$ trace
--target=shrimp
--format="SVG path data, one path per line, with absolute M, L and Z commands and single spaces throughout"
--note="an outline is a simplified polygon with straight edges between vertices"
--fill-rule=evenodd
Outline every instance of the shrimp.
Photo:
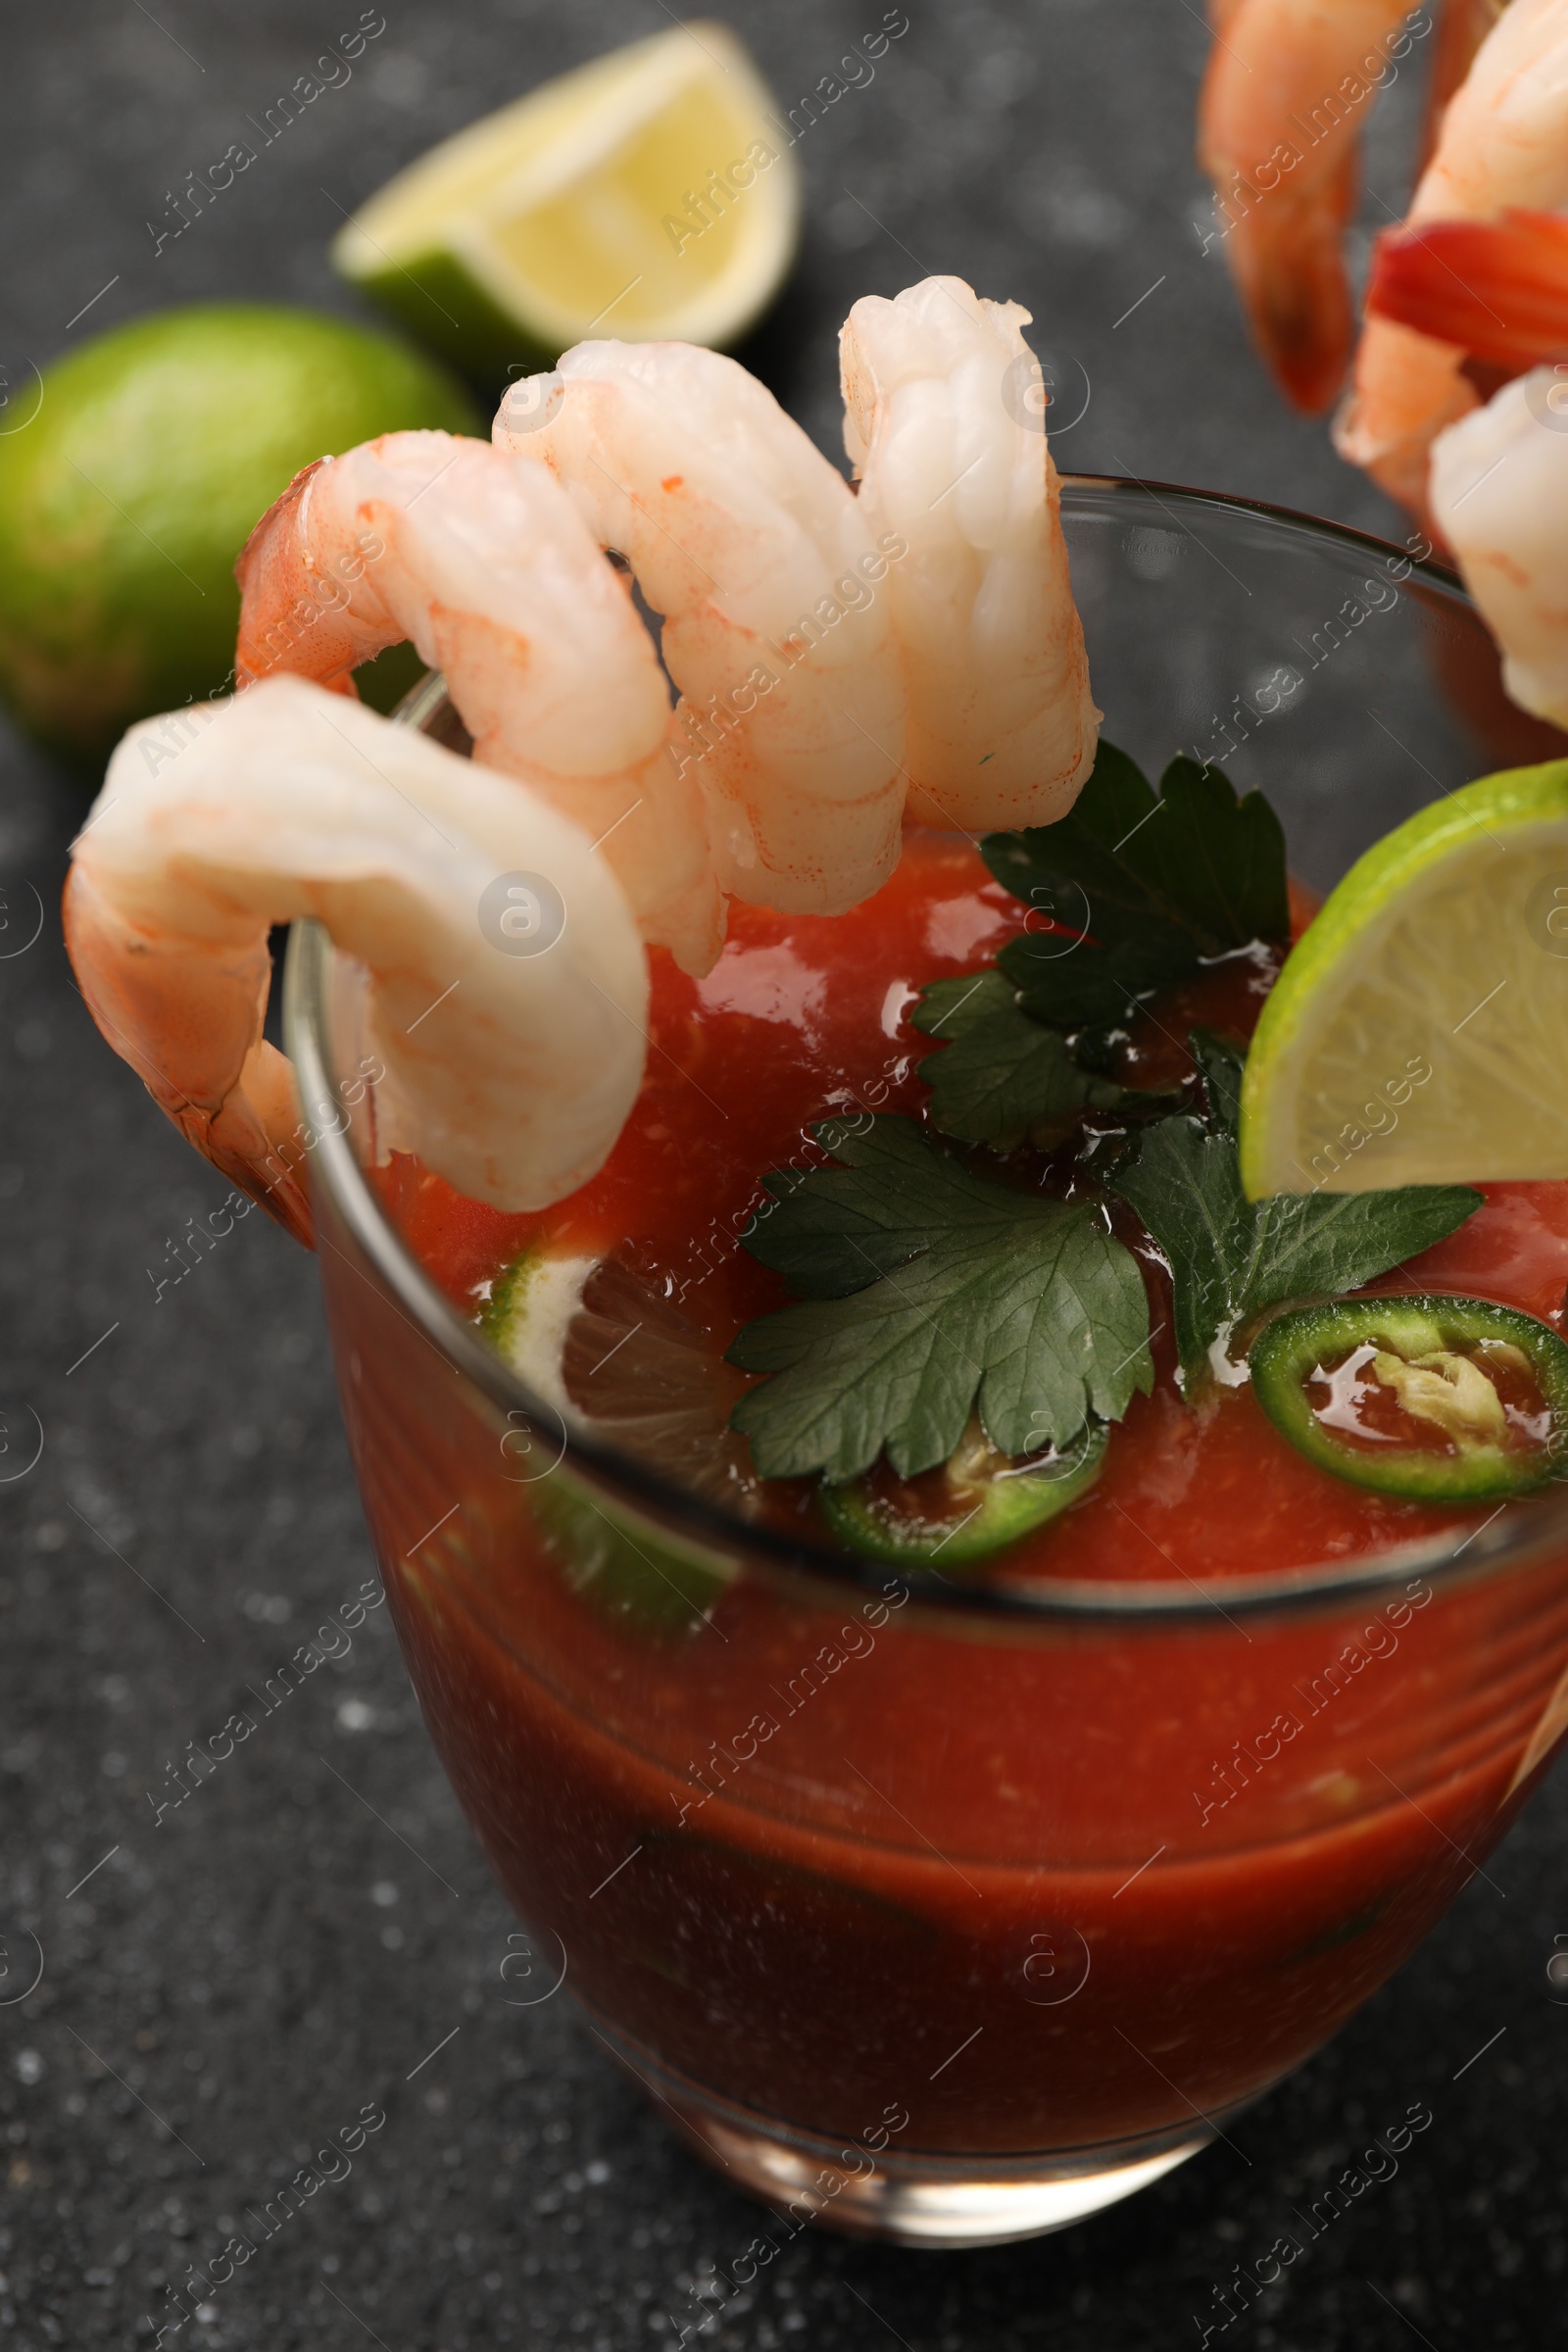
M 508 1210 L 543 1207 L 578 1188 L 606 1160 L 642 1082 L 649 985 L 646 957 L 625 894 L 585 834 L 534 792 L 299 678 L 277 676 L 234 698 L 133 726 L 115 754 L 95 810 L 75 843 L 65 902 L 66 938 L 78 981 L 98 1026 L 190 1143 L 302 1241 L 312 1238 L 291 1065 L 264 1037 L 270 923 L 312 915 L 368 974 L 368 1032 L 386 1072 L 374 1102 L 380 1148 L 411 1150 L 461 1192 Z M 522 887 L 552 915 L 542 950 L 524 953 L 507 932 L 505 900 Z
M 663 617 L 662 655 L 684 701 L 676 711 L 716 821 L 719 884 L 741 900 L 788 912 L 841 913 L 885 882 L 899 856 L 904 796 L 904 698 L 883 580 L 905 551 L 890 537 L 878 547 L 848 485 L 760 384 L 729 358 L 683 344 L 588 342 L 566 352 L 554 374 L 518 380 L 504 398 L 492 430 L 497 446 L 547 466 L 565 484 L 596 539 L 625 557 L 650 606 Z
M 1426 98 L 1420 163 L 1423 170 L 1436 150 L 1446 107 L 1467 78 L 1481 46 L 1509 0 L 1442 0 Z
M 1368 312 L 1460 347 L 1474 362 L 1514 374 L 1568 348 L 1568 216 L 1511 210 L 1495 221 L 1438 220 L 1415 228 L 1387 232 L 1378 240 L 1367 297 Z
M 305 469 L 256 527 L 236 566 L 243 596 L 235 675 L 240 686 L 279 670 L 298 671 L 350 695 L 352 667 L 406 637 L 443 673 L 483 764 L 520 778 L 603 844 L 650 940 L 668 946 L 688 972 L 707 972 L 721 947 L 725 925 L 704 804 L 695 780 L 677 767 L 667 690 L 646 628 L 569 500 L 540 469 L 519 465 L 486 443 L 433 431 L 398 431 Z
M 1230 264 L 1259 348 L 1291 402 L 1309 414 L 1327 409 L 1344 380 L 1355 332 L 1355 317 L 1343 253 L 1344 234 L 1355 206 L 1360 136 L 1375 90 L 1393 80 L 1413 36 L 1396 32 L 1409 0 L 1241 0 L 1220 10 L 1200 106 L 1200 160 L 1214 183 Z
M 1549 210 L 1568 200 L 1568 0 L 1512 0 L 1483 43 L 1467 79 L 1448 106 L 1434 158 L 1419 181 L 1406 226 L 1446 220 L 1491 220 L 1511 208 Z M 1466 354 L 1460 344 L 1435 338 L 1389 317 L 1370 317 L 1357 356 L 1352 395 L 1334 434 L 1341 455 L 1367 468 L 1383 487 L 1420 516 L 1425 513 L 1427 458 L 1436 435 L 1480 405 L 1478 394 L 1462 372 Z
M 880 545 L 897 536 L 910 551 L 890 573 L 886 593 L 903 662 L 907 710 L 908 817 L 972 829 L 1047 823 L 1065 812 L 1094 760 L 1099 714 L 1091 699 L 1082 628 L 1071 591 L 1055 470 L 1048 449 L 1038 368 L 1020 331 L 1030 315 L 1017 306 L 981 300 L 958 278 L 933 277 L 890 300 L 867 296 L 854 305 L 840 338 L 846 449 L 860 478 L 859 511 Z
M 1438 436 L 1432 451 L 1430 487 L 1433 517 L 1454 552 L 1467 585 L 1502 652 L 1504 685 L 1516 704 L 1562 728 L 1568 728 L 1568 409 L 1560 373 L 1543 367 L 1506 384 L 1488 403 Z

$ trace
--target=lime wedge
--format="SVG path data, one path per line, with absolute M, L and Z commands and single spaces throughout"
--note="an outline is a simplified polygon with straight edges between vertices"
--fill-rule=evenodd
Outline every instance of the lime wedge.
M 497 1279 L 478 1321 L 485 1337 L 570 1430 L 612 1444 L 687 1489 L 747 1515 L 754 1507 L 760 1487 L 745 1441 L 729 1427 L 729 1411 L 747 1385 L 701 1327 L 616 1254 L 601 1257 L 527 1251 Z
M 728 1428 L 728 1413 L 744 1384 L 696 1324 L 616 1256 L 604 1257 L 526 1251 L 497 1279 L 479 1318 L 480 1331 L 543 1400 L 549 1417 L 541 1428 L 514 1412 L 502 1450 L 511 1457 L 501 1475 L 528 1487 L 538 1520 L 566 1582 L 608 1613 L 651 1631 L 688 1636 L 702 1624 L 731 1579 L 730 1560 L 586 1482 L 564 1457 L 566 1432 L 613 1446 L 688 1491 L 749 1517 L 757 1513 L 759 1486 L 744 1441 Z
M 794 257 L 801 201 L 790 133 L 747 52 L 725 25 L 700 21 L 634 43 L 553 80 L 434 148 L 367 202 L 333 241 L 333 265 L 420 336 L 472 373 L 492 372 L 509 364 L 549 365 L 567 347 L 595 332 L 624 340 L 674 339 L 720 347 L 738 339 L 773 298 Z
M 1290 956 L 1262 1014 L 1246 1066 L 1241 1114 L 1241 1179 L 1251 1200 L 1282 1193 L 1377 1191 L 1414 1184 L 1568 1177 L 1568 760 L 1484 777 L 1429 807 L 1369 850 L 1334 891 Z

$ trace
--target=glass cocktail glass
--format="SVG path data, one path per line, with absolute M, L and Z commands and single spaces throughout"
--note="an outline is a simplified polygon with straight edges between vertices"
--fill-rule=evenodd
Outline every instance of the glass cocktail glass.
M 1006 1592 L 896 1575 L 729 1519 L 642 1464 L 569 1433 L 448 1303 L 394 1232 L 361 1164 L 369 1121 L 325 1119 L 312 1161 L 323 1286 L 357 1473 L 403 1647 L 432 1737 L 493 1868 L 528 1931 L 537 1992 L 564 1982 L 591 2031 L 701 2151 L 764 2199 L 834 2228 L 931 2246 L 992 2242 L 1062 2226 L 1158 2178 L 1315 2049 L 1407 1957 L 1505 1830 L 1568 1729 L 1568 1496 L 1516 1503 L 1477 1533 L 1312 1566 L 1260 1559 L 1250 1576 L 1097 1585 L 1071 1577 L 1071 1520 L 1059 1531 L 1060 1577 Z M 1295 871 L 1323 889 L 1377 836 L 1472 772 L 1557 747 L 1501 699 L 1490 644 L 1452 576 L 1380 542 L 1275 510 L 1166 487 L 1080 477 L 1064 484 L 1063 514 L 1104 731 L 1153 772 L 1179 748 L 1265 788 L 1284 820 Z M 362 1042 L 356 976 L 314 926 L 295 928 L 286 1022 L 306 1106 L 348 1101 Z M 456 720 L 433 680 L 405 715 L 453 741 Z

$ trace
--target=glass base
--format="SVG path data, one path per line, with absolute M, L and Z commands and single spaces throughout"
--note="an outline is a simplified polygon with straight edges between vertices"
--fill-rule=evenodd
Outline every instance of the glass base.
M 675 2074 L 600 2026 L 597 2030 L 613 2054 L 692 2147 L 732 2184 L 772 2207 L 799 2228 L 810 2224 L 851 2235 L 935 2249 L 953 2249 L 1009 2242 L 1060 2230 L 1143 2188 L 1211 2142 L 1214 2130 L 1185 2126 L 1129 2139 L 1038 2154 L 947 2156 L 889 2146 L 875 2153 L 764 2118 Z M 862 2169 L 851 2170 L 845 2159 L 856 2154 Z

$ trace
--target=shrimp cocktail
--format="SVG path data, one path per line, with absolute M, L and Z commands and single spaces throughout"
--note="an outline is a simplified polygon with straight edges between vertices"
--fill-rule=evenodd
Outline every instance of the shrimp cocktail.
M 259 524 L 244 554 L 236 696 L 129 734 L 76 850 L 65 913 L 76 974 L 106 1036 L 208 1158 L 319 1253 L 355 1463 L 407 1658 L 434 1740 L 526 1936 L 515 1999 L 563 1998 L 699 2149 L 789 2218 L 935 2245 L 1054 2228 L 1157 2178 L 1302 2060 L 1406 1957 L 1515 1817 L 1568 1725 L 1568 1349 L 1561 1333 L 1568 1273 L 1568 761 L 1485 775 L 1429 686 L 1487 643 L 1453 576 L 1357 535 L 1197 493 L 1055 476 L 1025 313 L 943 278 L 855 305 L 842 339 L 848 482 L 735 362 L 683 345 L 586 343 L 507 394 L 490 444 L 403 432 L 312 466 Z M 355 668 L 408 638 L 435 673 L 390 723 L 358 702 Z M 284 1055 L 264 1037 L 270 924 L 293 920 Z

